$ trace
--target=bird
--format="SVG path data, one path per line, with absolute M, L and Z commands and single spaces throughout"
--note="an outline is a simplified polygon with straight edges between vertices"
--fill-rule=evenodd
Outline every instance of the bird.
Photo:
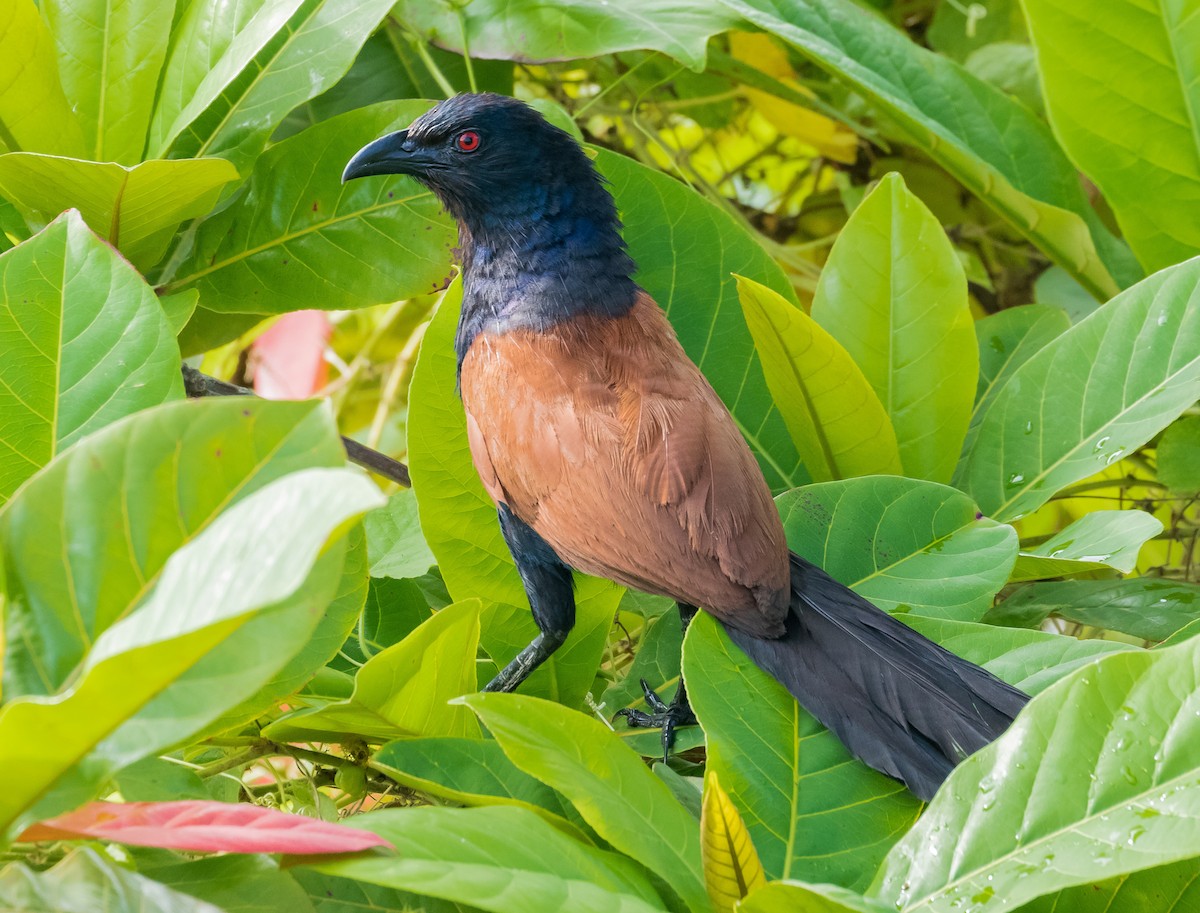
M 578 141 L 522 101 L 492 93 L 465 93 L 442 100 L 403 129 L 370 142 L 349 159 L 341 180 L 407 174 L 433 192 L 458 225 L 463 304 L 454 342 L 470 452 L 524 586 L 539 633 L 483 690 L 512 691 L 564 642 L 574 623 L 574 570 L 675 600 L 685 625 L 699 608 L 715 617 L 733 641 L 863 762 L 905 784 L 920 799 L 929 800 L 957 763 L 1001 735 L 1029 699 L 1023 692 L 920 635 L 788 548 L 781 520 L 761 469 L 722 401 L 681 346 L 661 307 L 634 281 L 636 267 L 623 239 L 617 208 L 601 174 Z M 622 710 L 631 726 L 661 726 L 666 749 L 677 726 L 694 722 L 683 680 L 669 704 L 643 683 L 650 712 Z

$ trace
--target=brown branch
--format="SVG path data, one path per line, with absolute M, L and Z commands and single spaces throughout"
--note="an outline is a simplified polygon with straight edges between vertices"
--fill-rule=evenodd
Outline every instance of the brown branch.
M 408 468 L 405 464 L 349 438 L 344 435 L 341 439 L 349 461 L 396 483 L 404 487 L 411 487 L 411 480 Z M 251 390 L 204 374 L 186 363 L 181 366 L 186 394 L 193 398 L 208 396 L 255 395 Z

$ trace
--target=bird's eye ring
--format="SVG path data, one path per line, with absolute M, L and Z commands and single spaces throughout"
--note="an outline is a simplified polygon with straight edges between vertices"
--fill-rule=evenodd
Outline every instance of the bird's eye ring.
M 475 131 L 465 131 L 457 136 L 455 140 L 455 145 L 458 150 L 465 153 L 470 153 L 475 151 L 480 147 L 481 141 L 479 133 Z

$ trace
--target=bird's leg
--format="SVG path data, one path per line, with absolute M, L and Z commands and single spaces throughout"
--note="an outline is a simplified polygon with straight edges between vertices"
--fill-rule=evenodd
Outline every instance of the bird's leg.
M 696 717 L 689 704 L 684 681 L 681 674 L 678 687 L 670 704 L 665 703 L 643 678 L 640 682 L 647 705 L 652 712 L 648 713 L 631 708 L 619 709 L 613 718 L 624 716 L 631 728 L 652 728 L 661 727 L 661 739 L 664 762 L 669 755 L 674 742 L 677 727 L 697 723 Z M 697 611 L 695 606 L 680 602 L 678 606 L 684 634 Z
M 575 604 L 571 569 L 562 562 L 549 544 L 529 526 L 513 514 L 506 505 L 501 504 L 498 511 L 501 529 L 524 585 L 535 621 L 540 631 L 537 637 L 510 662 L 484 687 L 484 691 L 513 691 L 565 641 L 575 622 Z

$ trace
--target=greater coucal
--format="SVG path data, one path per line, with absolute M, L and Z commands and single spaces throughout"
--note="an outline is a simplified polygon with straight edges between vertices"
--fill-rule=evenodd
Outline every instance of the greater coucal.
M 576 141 L 523 102 L 482 93 L 444 100 L 404 129 L 368 144 L 349 161 L 342 179 L 397 173 L 411 175 L 434 192 L 459 224 L 464 301 L 456 339 L 460 388 L 474 464 L 498 511 L 500 525 L 526 590 L 540 634 L 486 688 L 511 692 L 564 641 L 574 622 L 572 568 L 675 599 L 687 618 L 697 605 L 714 615 L 751 659 L 778 680 L 858 757 L 928 800 L 956 763 L 1002 733 L 1027 700 L 1026 695 L 921 636 L 788 550 L 780 519 L 761 471 L 721 400 L 684 352 L 660 307 L 635 282 L 614 202 L 592 163 Z M 682 686 L 669 708 L 648 693 L 654 715 L 631 713 L 632 723 L 673 725 L 689 715 Z

